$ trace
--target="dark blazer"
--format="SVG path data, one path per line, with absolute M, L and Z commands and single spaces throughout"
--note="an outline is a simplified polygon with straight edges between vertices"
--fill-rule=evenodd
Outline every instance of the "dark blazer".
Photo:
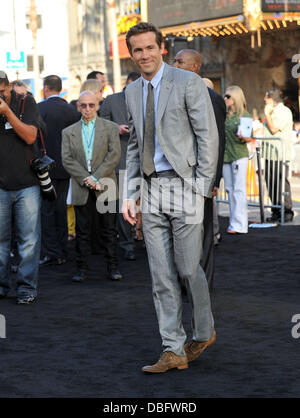
M 47 153 L 56 163 L 55 167 L 51 169 L 50 176 L 54 179 L 66 179 L 70 177 L 69 173 L 63 168 L 61 154 L 62 130 L 78 121 L 78 114 L 74 107 L 70 105 L 63 99 L 59 97 L 53 97 L 38 104 L 39 110 L 42 118 L 46 126 L 46 135 L 44 139 Z
M 102 103 L 100 110 L 100 116 L 105 119 L 112 121 L 120 125 L 124 124 L 128 126 L 128 118 L 125 97 L 125 90 L 121 91 L 123 92 L 113 94 L 108 96 Z M 117 170 L 126 170 L 126 160 L 127 146 L 129 138 L 129 134 L 120 135 L 121 157 Z
M 222 171 L 223 163 L 225 148 L 225 128 L 226 110 L 226 106 L 223 98 L 217 93 L 213 89 L 208 88 L 208 90 L 212 103 L 215 115 L 217 126 L 219 137 L 219 150 L 218 157 L 217 172 L 216 177 L 215 186 L 219 187 L 220 181 L 222 177 Z

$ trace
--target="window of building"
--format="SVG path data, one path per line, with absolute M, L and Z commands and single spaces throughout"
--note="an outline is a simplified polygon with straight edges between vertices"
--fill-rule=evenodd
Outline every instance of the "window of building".
M 30 13 L 28 13 L 30 12 L 26 13 L 26 29 L 30 29 Z M 41 29 L 42 27 L 42 15 L 40 14 L 37 15 L 38 23 L 38 29 Z
M 33 55 L 27 55 L 27 71 L 30 72 L 34 71 L 33 59 Z M 44 71 L 44 56 L 39 56 L 39 69 L 40 73 Z

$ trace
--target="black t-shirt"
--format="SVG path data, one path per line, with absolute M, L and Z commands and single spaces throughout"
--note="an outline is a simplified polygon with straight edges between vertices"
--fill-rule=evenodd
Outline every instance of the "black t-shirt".
M 18 190 L 40 184 L 39 183 L 38 178 L 32 170 L 30 166 L 30 157 L 32 160 L 34 146 L 29 146 L 16 134 L 14 130 L 9 124 L 4 116 L 0 114 L 0 188 L 6 190 Z M 39 128 L 39 113 L 37 105 L 34 99 L 31 95 L 27 95 L 24 102 L 24 111 L 22 115 L 22 122 L 28 125 L 33 125 Z M 19 118 L 21 112 L 20 103 L 20 95 L 17 95 L 14 90 L 12 90 L 10 108 Z

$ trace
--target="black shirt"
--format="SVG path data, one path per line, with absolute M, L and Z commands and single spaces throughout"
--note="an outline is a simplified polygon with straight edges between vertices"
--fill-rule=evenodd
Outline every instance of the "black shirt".
M 31 169 L 30 164 L 30 158 L 33 158 L 33 146 L 28 146 L 25 141 L 20 138 L 9 124 L 4 116 L 0 114 L 0 188 L 6 190 L 18 190 L 40 184 L 36 175 Z M 39 128 L 39 113 L 37 105 L 34 99 L 31 95 L 25 97 L 24 106 L 24 111 L 22 115 L 22 122 L 28 125 L 33 125 Z M 21 110 L 19 105 L 21 96 L 16 94 L 14 90 L 12 90 L 10 107 L 17 117 L 20 117 Z

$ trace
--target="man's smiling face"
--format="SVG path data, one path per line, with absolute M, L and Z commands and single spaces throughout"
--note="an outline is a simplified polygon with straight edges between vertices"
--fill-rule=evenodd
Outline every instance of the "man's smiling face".
M 163 62 L 162 55 L 164 51 L 164 43 L 159 47 L 156 41 L 156 36 L 154 32 L 149 31 L 141 34 L 134 35 L 130 38 L 131 50 L 131 55 L 132 59 L 139 68 L 144 78 L 151 80 L 155 75 L 157 73 Z

